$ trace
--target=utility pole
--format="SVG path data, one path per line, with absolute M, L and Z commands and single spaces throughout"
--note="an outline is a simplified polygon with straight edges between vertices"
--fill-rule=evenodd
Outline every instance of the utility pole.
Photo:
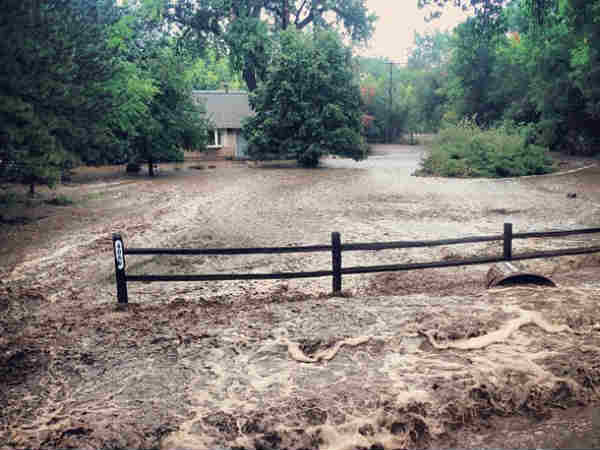
M 385 62 L 390 66 L 389 85 L 388 111 L 388 115 L 387 140 L 388 143 L 391 143 L 392 139 L 392 105 L 393 83 L 393 69 L 394 65 L 398 65 L 402 63 L 394 62 Z

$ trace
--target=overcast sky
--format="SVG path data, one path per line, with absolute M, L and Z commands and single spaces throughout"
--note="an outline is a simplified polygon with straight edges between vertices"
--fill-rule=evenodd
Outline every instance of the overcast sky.
M 446 7 L 441 18 L 428 23 L 423 19 L 429 15 L 428 10 L 420 10 L 417 6 L 417 0 L 366 0 L 367 8 L 376 14 L 379 18 L 375 25 L 375 32 L 367 49 L 358 53 L 370 56 L 377 56 L 386 57 L 392 61 L 397 62 L 405 61 L 407 53 L 414 42 L 414 32 L 416 31 L 422 34 L 428 30 L 432 31 L 433 29 L 448 30 L 466 19 L 467 15 L 458 9 L 450 6 Z

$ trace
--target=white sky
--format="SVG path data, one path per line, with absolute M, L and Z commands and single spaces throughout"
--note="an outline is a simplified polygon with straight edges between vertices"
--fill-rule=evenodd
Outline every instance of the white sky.
M 467 14 L 458 9 L 451 6 L 444 8 L 441 18 L 428 22 L 424 20 L 429 14 L 429 10 L 417 8 L 417 0 L 366 0 L 366 4 L 369 11 L 374 12 L 379 18 L 375 24 L 375 32 L 369 43 L 369 47 L 365 50 L 357 52 L 369 56 L 385 57 L 394 62 L 406 62 L 407 55 L 414 42 L 414 32 L 416 31 L 422 34 L 427 31 L 438 29 L 442 31 L 450 29 L 467 18 Z

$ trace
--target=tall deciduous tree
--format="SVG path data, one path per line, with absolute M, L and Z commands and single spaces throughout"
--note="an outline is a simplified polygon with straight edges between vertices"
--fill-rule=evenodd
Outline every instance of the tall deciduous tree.
M 214 49 L 208 48 L 201 57 L 195 60 L 188 70 L 191 83 L 194 89 L 201 90 L 215 90 L 222 89 L 226 84 L 228 88 L 235 90 L 243 89 L 245 85 L 240 72 L 233 70 L 229 60 L 225 55 L 220 55 Z
M 345 47 L 335 33 L 324 31 L 306 34 L 296 30 L 289 30 L 281 33 L 273 59 L 267 72 L 266 79 L 251 97 L 251 104 L 257 115 L 248 120 L 244 128 L 244 133 L 248 139 L 250 156 L 256 159 L 296 159 L 302 166 L 315 167 L 323 155 L 332 154 L 348 157 L 358 160 L 366 157 L 367 147 L 361 135 L 362 117 L 360 91 L 353 78 L 351 51 Z
M 208 124 L 200 105 L 194 104 L 192 96 L 192 85 L 188 77 L 184 76 L 186 69 L 186 62 L 184 56 L 175 54 L 171 46 L 158 44 L 144 59 L 146 70 L 152 73 L 154 86 L 156 87 L 156 92 L 148 103 L 148 119 L 137 124 L 132 144 L 132 159 L 139 161 L 145 161 L 148 165 L 149 175 L 154 176 L 153 166 L 155 162 L 183 160 L 183 149 L 202 149 L 207 141 Z
M 600 141 L 600 103 L 600 1 L 569 0 L 565 7 L 565 14 L 568 18 L 571 29 L 577 37 L 576 46 L 571 50 L 572 79 L 585 97 L 586 111 L 590 119 L 596 122 L 595 128 L 596 132 L 595 138 Z
M 196 39 L 215 40 L 229 47 L 234 69 L 240 70 L 249 90 L 253 91 L 266 73 L 270 52 L 269 46 L 273 35 L 291 28 L 302 30 L 312 27 L 338 29 L 354 41 L 366 41 L 372 33 L 376 17 L 368 11 L 365 0 L 199 0 L 182 2 L 173 0 L 145 0 L 155 5 L 162 1 L 160 12 L 171 22 L 176 23 L 183 29 L 183 37 L 189 36 L 191 30 Z
M 436 30 L 434 33 L 424 34 L 415 33 L 414 40 L 415 45 L 408 59 L 408 66 L 412 68 L 421 70 L 426 69 L 438 69 L 448 60 L 450 52 L 451 42 L 451 34 L 448 32 L 441 32 Z
M 486 25 L 481 23 L 482 19 L 480 16 L 475 16 L 458 26 L 456 32 L 455 50 L 452 57 L 449 68 L 455 84 L 450 92 L 459 114 L 465 116 L 475 116 L 478 123 L 488 125 L 494 121 L 500 119 L 504 108 L 504 104 L 498 104 L 490 94 L 494 83 L 493 75 L 496 62 L 496 48 L 499 40 L 504 39 L 505 28 L 501 24 L 501 19 L 497 19 L 498 23 L 495 27 L 486 29 Z
M 444 7 L 451 3 L 454 7 L 459 7 L 465 10 L 470 9 L 474 10 L 475 14 L 481 16 L 491 18 L 500 14 L 504 5 L 511 0 L 418 0 L 419 7 L 423 8 L 428 7 L 433 8 L 431 18 L 435 18 L 440 16 Z M 542 25 L 548 12 L 557 8 L 559 0 L 526 0 L 525 4 L 528 9 L 529 14 L 533 17 L 538 24 Z
M 119 58 L 120 68 L 119 76 L 111 86 L 124 100 L 123 104 L 110 115 L 111 123 L 122 143 L 126 159 L 139 163 L 148 162 L 149 174 L 154 175 L 153 167 L 155 162 L 179 160 L 183 158 L 183 148 L 203 150 L 207 137 L 207 122 L 203 116 L 201 106 L 193 104 L 192 91 L 196 79 L 203 76 L 204 67 L 194 65 L 194 59 L 197 55 L 197 49 L 179 45 L 171 35 L 161 30 L 161 21 L 156 21 L 152 11 L 138 8 L 127 8 L 126 13 L 111 29 L 110 43 Z

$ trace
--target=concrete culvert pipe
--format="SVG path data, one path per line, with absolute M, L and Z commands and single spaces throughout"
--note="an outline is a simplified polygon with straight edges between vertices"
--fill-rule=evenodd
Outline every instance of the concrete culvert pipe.
M 486 287 L 491 288 L 499 286 L 506 286 L 528 284 L 542 285 L 556 287 L 556 285 L 552 280 L 545 276 L 528 271 L 523 265 L 517 262 L 501 262 L 491 267 L 487 273 L 486 278 Z

